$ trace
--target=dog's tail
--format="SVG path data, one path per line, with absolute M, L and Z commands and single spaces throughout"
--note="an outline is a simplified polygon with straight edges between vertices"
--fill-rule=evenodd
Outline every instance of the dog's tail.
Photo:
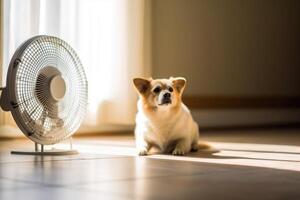
M 207 142 L 199 141 L 198 144 L 198 150 L 201 152 L 206 152 L 215 153 L 220 152 L 220 150 L 208 143 Z
M 198 142 L 198 149 L 201 150 L 205 150 L 210 149 L 213 147 L 211 145 L 206 142 Z

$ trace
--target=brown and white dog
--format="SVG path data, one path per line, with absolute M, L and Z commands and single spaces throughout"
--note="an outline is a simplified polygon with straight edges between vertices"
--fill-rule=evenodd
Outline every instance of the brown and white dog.
M 137 78 L 133 79 L 134 84 L 139 94 L 138 107 L 138 112 L 136 116 L 136 127 L 135 129 L 136 145 L 140 155 L 147 155 L 152 147 L 158 148 L 160 153 L 171 153 L 174 155 L 183 155 L 191 151 L 198 151 L 198 146 L 199 132 L 197 123 L 193 119 L 189 110 L 182 102 L 182 94 L 186 84 L 185 78 L 180 77 L 174 78 L 172 77 L 168 79 L 151 79 Z

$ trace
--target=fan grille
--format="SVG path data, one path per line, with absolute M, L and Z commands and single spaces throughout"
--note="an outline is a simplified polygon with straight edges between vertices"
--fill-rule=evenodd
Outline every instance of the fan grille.
M 87 82 L 83 67 L 75 51 L 65 42 L 59 38 L 48 36 L 39 36 L 23 44 L 17 51 L 11 63 L 10 68 L 12 68 L 11 79 L 10 83 L 13 90 L 11 93 L 13 101 L 11 103 L 13 107 L 12 112 L 15 120 L 24 133 L 32 140 L 41 144 L 53 144 L 61 141 L 72 135 L 79 127 L 85 115 L 87 104 Z M 52 78 L 54 74 L 58 74 L 64 79 L 66 87 L 64 97 L 58 101 L 53 101 L 47 93 L 48 81 Z

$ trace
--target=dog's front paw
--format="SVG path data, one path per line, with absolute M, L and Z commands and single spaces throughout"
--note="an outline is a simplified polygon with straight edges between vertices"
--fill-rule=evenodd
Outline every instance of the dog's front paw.
M 181 156 L 185 154 L 185 153 L 184 149 L 176 147 L 173 151 L 172 154 L 174 155 Z
M 148 150 L 145 148 L 141 149 L 139 149 L 139 156 L 144 156 L 148 155 Z

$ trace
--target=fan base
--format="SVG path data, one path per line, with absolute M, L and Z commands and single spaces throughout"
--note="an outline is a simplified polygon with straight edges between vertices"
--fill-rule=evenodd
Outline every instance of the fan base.
M 24 155 L 36 155 L 47 156 L 51 156 L 68 155 L 73 155 L 78 154 L 78 151 L 76 150 L 70 150 L 54 149 L 50 149 L 52 150 L 36 151 L 11 151 L 11 154 Z
M 70 149 L 68 150 L 60 149 L 56 149 L 54 148 L 45 150 L 44 146 L 43 144 L 39 144 L 35 142 L 35 151 L 11 151 L 11 154 L 24 155 L 33 155 L 48 156 L 52 156 L 69 155 L 73 155 L 78 154 L 78 152 L 77 150 L 73 150 L 72 139 L 72 137 L 69 138 L 70 145 Z

